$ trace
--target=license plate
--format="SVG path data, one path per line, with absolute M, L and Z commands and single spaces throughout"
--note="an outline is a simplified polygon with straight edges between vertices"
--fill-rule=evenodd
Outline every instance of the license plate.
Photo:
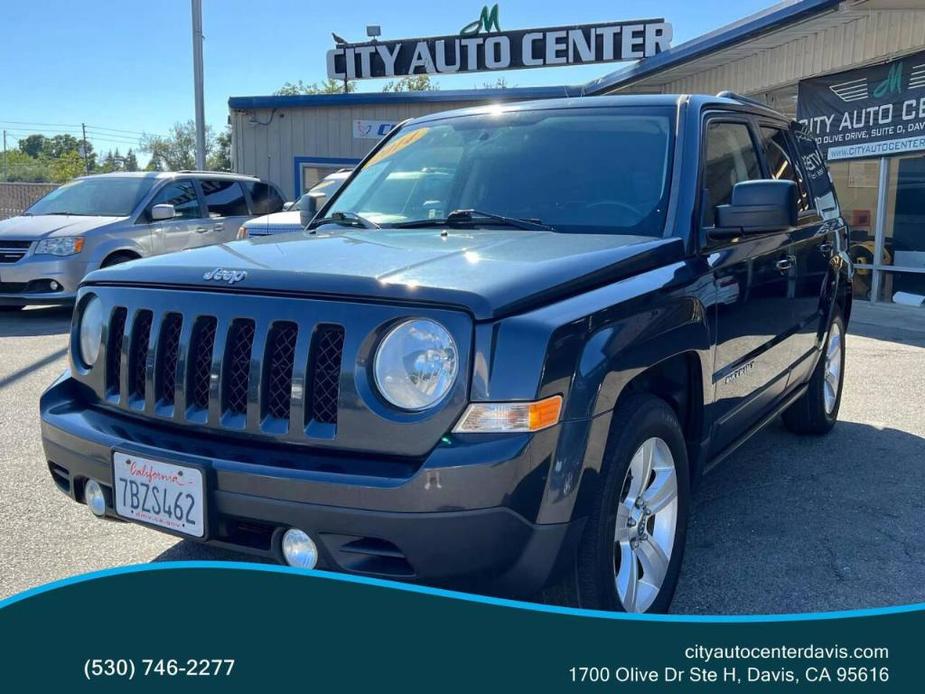
M 202 472 L 196 468 L 148 459 L 133 455 L 115 452 L 113 457 L 114 475 L 114 497 L 116 514 L 125 518 L 155 525 L 196 537 L 204 537 L 204 486 Z

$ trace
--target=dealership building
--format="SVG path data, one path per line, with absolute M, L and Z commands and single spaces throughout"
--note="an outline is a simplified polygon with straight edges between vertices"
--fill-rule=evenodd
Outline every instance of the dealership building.
M 716 93 L 727 90 L 755 98 L 806 124 L 825 153 L 845 219 L 851 229 L 851 251 L 857 266 L 857 298 L 915 304 L 925 303 L 925 0 L 789 0 L 692 40 L 670 47 L 670 24 L 662 44 L 632 54 L 633 44 L 623 41 L 623 56 L 609 56 L 613 60 L 641 58 L 619 70 L 602 63 L 601 77 L 582 85 L 521 88 L 290 96 L 245 96 L 229 98 L 234 170 L 269 178 L 294 197 L 334 170 L 355 165 L 391 127 L 405 119 L 447 109 L 510 101 L 627 93 Z M 531 67 L 538 58 L 517 55 L 520 44 L 551 64 L 598 62 L 601 43 L 582 61 L 581 38 L 593 49 L 596 35 L 620 30 L 619 24 L 511 32 L 516 67 Z M 503 49 L 494 52 L 485 48 L 487 63 L 476 66 L 482 72 L 502 67 Z M 346 71 L 342 50 L 328 52 L 329 75 Z M 440 53 L 435 67 L 429 57 L 422 71 L 442 73 L 449 61 Z M 375 42 L 355 45 L 356 53 L 374 53 Z M 563 35 L 561 62 L 556 60 L 558 44 L 541 44 Z M 454 37 L 416 40 L 440 47 Z M 653 32 L 639 24 L 641 42 Z M 497 36 L 489 33 L 477 40 L 488 44 Z M 624 36 L 638 26 L 623 23 Z

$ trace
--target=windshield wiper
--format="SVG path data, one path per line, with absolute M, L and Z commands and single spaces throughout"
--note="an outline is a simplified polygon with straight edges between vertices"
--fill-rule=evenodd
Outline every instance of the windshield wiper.
M 308 225 L 308 228 L 313 229 L 325 223 L 333 223 L 352 226 L 357 225 L 369 229 L 381 229 L 380 225 L 360 215 L 353 212 L 334 212 L 328 217 L 323 218 L 319 220 L 315 220 Z
M 493 213 L 470 209 L 460 209 L 452 211 L 445 219 L 424 219 L 398 223 L 392 226 L 399 228 L 407 228 L 431 226 L 440 226 L 467 223 L 477 223 L 481 220 L 488 220 L 498 224 L 509 226 L 525 230 L 536 230 L 555 231 L 554 227 L 544 224 L 540 220 L 509 217 Z

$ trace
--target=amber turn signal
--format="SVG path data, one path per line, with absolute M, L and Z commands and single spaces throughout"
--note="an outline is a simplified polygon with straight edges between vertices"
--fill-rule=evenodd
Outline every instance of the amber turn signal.
M 541 400 L 532 402 L 478 403 L 470 404 L 454 429 L 454 433 L 498 433 L 533 432 L 548 428 L 558 423 L 561 414 L 562 398 L 559 394 Z

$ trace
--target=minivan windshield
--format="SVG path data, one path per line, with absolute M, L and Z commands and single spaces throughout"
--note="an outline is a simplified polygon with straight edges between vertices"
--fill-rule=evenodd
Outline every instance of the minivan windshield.
M 542 224 L 560 232 L 662 236 L 667 206 L 673 139 L 671 108 L 618 107 L 510 111 L 494 111 L 446 118 L 404 128 L 373 155 L 324 212 L 324 219 L 342 219 L 355 214 L 380 226 L 424 226 L 447 219 L 485 227 L 500 223 L 496 216 Z
M 144 196 L 150 191 L 157 180 L 153 177 L 108 177 L 103 177 L 78 179 L 60 187 L 49 193 L 31 206 L 25 213 L 32 215 L 60 215 L 113 216 L 120 217 L 130 215 Z

